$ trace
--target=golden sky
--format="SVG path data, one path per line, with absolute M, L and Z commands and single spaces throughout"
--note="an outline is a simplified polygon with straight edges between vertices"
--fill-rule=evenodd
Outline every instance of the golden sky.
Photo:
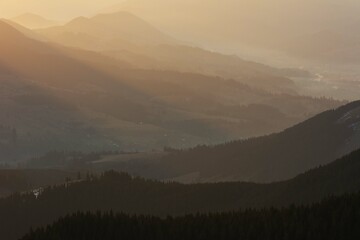
M 122 2 L 124 0 L 0 0 L 0 18 L 9 18 L 25 13 L 33 13 L 41 15 L 48 18 L 53 18 L 56 20 L 65 20 L 81 15 L 89 15 L 97 13 L 100 10 L 108 7 Z
M 82 15 L 90 15 L 98 13 L 103 10 L 126 1 L 124 0 L 0 0 L 0 17 L 10 18 L 21 14 L 30 12 L 41 15 L 48 18 L 53 18 L 61 20 L 65 20 Z M 214 7 L 215 9 L 223 5 L 227 10 L 231 10 L 225 3 L 232 4 L 230 5 L 238 4 L 246 7 L 246 11 L 252 13 L 263 10 L 272 12 L 280 9 L 285 10 L 290 6 L 297 7 L 301 5 L 308 6 L 314 6 L 314 8 L 321 10 L 324 5 L 331 3 L 342 4 L 359 5 L 360 0 L 226 0 L 222 1 L 216 0 L 126 0 L 129 2 L 134 5 L 138 4 L 143 8 L 147 8 L 152 9 L 157 14 L 174 10 L 178 9 L 178 5 L 190 5 L 186 7 L 189 11 L 193 8 L 201 8 L 206 9 Z M 240 7 L 236 11 L 242 12 Z M 212 2 L 217 6 L 212 6 Z

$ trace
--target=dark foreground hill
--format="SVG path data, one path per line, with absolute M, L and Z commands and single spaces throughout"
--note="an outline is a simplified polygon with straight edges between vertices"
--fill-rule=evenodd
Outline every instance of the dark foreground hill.
M 282 207 L 294 204 L 299 205 L 317 202 L 328 196 L 338 195 L 360 191 L 360 150 L 325 167 L 318 168 L 289 181 L 270 184 L 234 183 L 198 184 L 186 185 L 175 183 L 165 183 L 129 177 L 129 175 L 112 172 L 108 172 L 100 177 L 93 177 L 87 176 L 83 181 L 44 189 L 41 194 L 37 197 L 32 194 L 15 195 L 11 197 L 0 200 L 0 236 L 8 240 L 18 239 L 32 227 L 44 226 L 63 216 L 79 211 L 113 211 L 131 214 L 146 214 L 164 217 L 168 215 L 176 216 L 199 212 L 204 213 L 230 211 L 241 209 L 252 208 L 260 209 L 264 207 Z
M 175 218 L 169 217 L 165 219 L 147 216 L 130 216 L 122 214 L 113 214 L 112 212 L 104 214 L 78 213 L 61 219 L 51 226 L 33 231 L 20 240 L 113 240 L 118 239 L 145 240 L 156 240 L 169 239 L 178 240 L 189 239 L 193 240 L 214 239 L 228 240 L 232 239 L 255 240 L 313 240 L 322 239 L 333 240 L 360 239 L 360 194 L 354 195 L 328 199 L 320 203 L 309 206 L 292 207 L 279 210 L 275 209 L 255 210 L 249 210 L 237 212 L 205 215 L 191 215 Z

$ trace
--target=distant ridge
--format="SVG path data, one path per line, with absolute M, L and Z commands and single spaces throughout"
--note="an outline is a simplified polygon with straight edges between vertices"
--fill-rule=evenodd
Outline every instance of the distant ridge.
M 79 17 L 74 19 L 63 26 L 54 27 L 43 29 L 38 31 L 53 40 L 53 41 L 67 45 L 77 47 L 81 46 L 77 35 L 83 35 L 83 47 L 86 48 L 84 44 L 85 39 L 92 37 L 96 42 L 98 50 L 122 48 L 122 44 L 131 45 L 151 45 L 172 44 L 176 44 L 178 41 L 163 33 L 153 26 L 149 24 L 140 18 L 128 12 L 115 12 L 117 13 L 105 14 L 100 14 L 90 18 L 84 17 Z M 92 49 L 96 46 L 92 45 Z M 91 49 L 90 45 L 87 49 Z
M 60 24 L 59 22 L 52 20 L 47 19 L 41 16 L 31 13 L 25 13 L 23 14 L 18 16 L 10 19 L 11 21 L 16 22 L 16 23 L 28 28 L 33 29 L 41 28 L 45 28 L 53 26 Z

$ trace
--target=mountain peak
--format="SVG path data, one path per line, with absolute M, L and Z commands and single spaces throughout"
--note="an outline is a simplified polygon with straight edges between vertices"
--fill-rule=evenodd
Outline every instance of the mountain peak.
M 68 46 L 76 47 L 80 47 L 88 46 L 87 49 L 92 50 L 109 50 L 109 46 L 113 50 L 123 49 L 124 45 L 156 46 L 163 44 L 178 44 L 178 41 L 164 33 L 144 20 L 126 11 L 120 11 L 114 13 L 104 14 L 100 14 L 89 18 L 85 17 L 78 17 L 63 26 L 54 27 L 40 30 L 39 33 L 52 40 Z

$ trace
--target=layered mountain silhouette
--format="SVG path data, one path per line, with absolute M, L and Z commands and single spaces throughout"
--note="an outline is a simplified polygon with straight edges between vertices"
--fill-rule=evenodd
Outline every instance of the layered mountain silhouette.
M 340 102 L 324 99 L 316 99 L 284 94 L 275 94 L 253 88 L 235 81 L 189 73 L 181 73 L 170 71 L 138 70 L 127 62 L 116 60 L 94 52 L 64 47 L 50 42 L 38 41 L 28 36 L 26 31 L 21 31 L 2 21 L 0 27 L 1 36 L 0 43 L 0 65 L 2 78 L 2 125 L 17 127 L 19 138 L 18 147 L 27 147 L 25 152 L 32 153 L 39 152 L 44 153 L 50 150 L 76 150 L 83 151 L 124 149 L 150 149 L 166 146 L 187 147 L 202 143 L 216 143 L 241 137 L 257 136 L 280 130 L 328 108 L 337 106 Z M 3 152 L 14 151 L 7 148 Z
M 176 40 L 161 32 L 147 22 L 128 12 L 118 12 L 109 14 L 101 14 L 91 18 L 79 17 L 62 26 L 39 30 L 38 33 L 52 41 L 63 45 L 85 49 L 100 52 L 104 54 L 130 63 L 138 68 L 145 69 L 170 70 L 184 72 L 189 72 L 234 79 L 248 85 L 274 92 L 295 93 L 296 89 L 292 81 L 286 78 L 286 74 L 279 69 L 273 68 L 257 63 L 245 61 L 235 56 L 230 56 L 204 50 L 200 48 L 188 46 L 186 44 Z

